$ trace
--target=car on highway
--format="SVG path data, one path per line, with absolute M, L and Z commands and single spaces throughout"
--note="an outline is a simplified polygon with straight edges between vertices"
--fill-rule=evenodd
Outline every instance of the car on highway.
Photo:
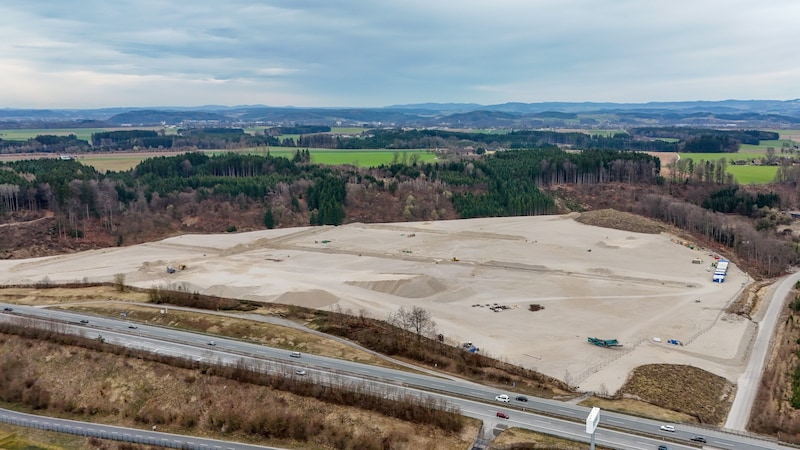
M 706 439 L 704 437 L 700 436 L 695 436 L 690 439 L 690 440 L 694 442 L 702 443 L 706 443 Z
M 515 398 L 515 400 L 522 402 L 527 402 L 528 400 L 529 399 L 525 396 L 520 395 Z
M 501 395 L 497 395 L 495 398 L 496 401 L 508 403 L 510 400 L 509 396 L 505 394 L 499 394 Z
M 290 357 L 300 358 L 301 357 L 301 353 L 299 352 L 291 352 L 290 355 Z
M 208 340 L 207 345 L 211 346 L 215 346 L 217 344 L 213 341 L 209 341 Z
M 132 324 L 127 327 L 130 329 L 135 329 L 139 328 L 135 325 Z
M 87 324 L 90 322 L 86 319 L 83 319 L 79 321 L 81 322 L 79 323 L 83 324 Z
M 659 445 L 658 448 L 658 450 L 669 450 L 669 447 L 665 445 Z
M 662 425 L 660 428 L 661 431 L 674 432 L 676 431 L 675 426 L 671 425 Z
M 6 307 L 5 306 L 4 311 L 10 312 L 14 310 L 10 307 Z
M 500 411 L 501 412 L 497 412 L 496 415 L 497 417 L 505 419 L 509 419 L 509 415 L 507 413 Z
M 300 369 L 299 368 L 295 370 L 295 374 L 303 376 L 307 374 L 306 370 Z

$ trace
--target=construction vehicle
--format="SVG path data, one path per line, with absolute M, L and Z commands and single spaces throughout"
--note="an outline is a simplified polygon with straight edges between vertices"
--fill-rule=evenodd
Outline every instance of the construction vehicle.
M 592 344 L 601 347 L 609 348 L 614 347 L 622 347 L 622 344 L 619 343 L 617 339 L 613 339 L 605 340 L 593 337 L 587 337 L 587 341 Z

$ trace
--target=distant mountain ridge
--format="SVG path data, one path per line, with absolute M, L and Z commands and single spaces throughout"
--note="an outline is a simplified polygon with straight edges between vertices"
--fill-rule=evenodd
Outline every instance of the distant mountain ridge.
M 622 127 L 643 125 L 784 127 L 800 125 L 800 99 L 787 100 L 738 100 L 631 103 L 591 102 L 552 102 L 530 103 L 512 102 L 493 105 L 482 105 L 471 103 L 424 103 L 371 108 L 343 108 L 281 107 L 258 105 L 226 106 L 208 105 L 193 107 L 125 107 L 86 109 L 0 109 L 0 128 L 43 127 L 152 126 L 165 125 L 188 126 L 211 123 L 220 126 L 253 126 L 308 125 L 351 126 L 459 127 L 494 127 L 509 128 L 532 127 Z

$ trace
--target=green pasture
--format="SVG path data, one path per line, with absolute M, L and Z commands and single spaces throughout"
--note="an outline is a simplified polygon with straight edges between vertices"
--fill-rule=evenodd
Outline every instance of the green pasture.
M 73 133 L 79 139 L 89 141 L 92 134 L 100 132 L 110 131 L 113 129 L 107 128 L 55 128 L 53 129 L 6 129 L 0 130 L 0 139 L 6 140 L 25 141 L 40 135 L 46 135 L 67 136 Z
M 767 148 L 772 147 L 776 150 L 776 154 L 780 154 L 780 151 L 784 143 L 787 143 L 791 146 L 798 144 L 790 139 L 781 139 L 777 140 L 766 140 L 760 141 L 759 145 L 745 144 L 740 144 L 740 152 L 758 152 L 766 154 Z
M 344 150 L 313 148 L 307 148 L 311 155 L 311 162 L 316 164 L 331 165 L 344 165 L 348 164 L 360 167 L 373 167 L 385 164 L 391 164 L 396 158 L 399 163 L 410 163 L 413 154 L 417 156 L 419 162 L 432 162 L 436 161 L 436 155 L 425 149 L 395 150 L 377 149 L 355 150 Z M 270 156 L 283 157 L 290 159 L 294 157 L 298 150 L 304 150 L 305 148 L 269 147 Z M 235 151 L 239 152 L 263 155 L 267 153 L 266 148 L 255 148 Z M 227 150 L 207 150 L 211 156 L 228 152 Z
M 680 152 L 679 155 L 680 159 L 691 159 L 697 162 L 702 161 L 715 161 L 724 158 L 730 163 L 732 161 L 743 160 L 748 161 L 753 159 L 758 160 L 765 157 L 767 153 L 751 152 L 725 153 L 686 153 Z
M 154 130 L 158 131 L 163 129 L 167 135 L 176 134 L 177 130 L 174 128 L 152 127 L 110 127 L 108 128 L 63 128 L 41 129 L 0 129 L 0 139 L 7 140 L 26 141 L 40 135 L 46 135 L 67 136 L 73 133 L 78 139 L 90 141 L 92 134 L 101 132 L 126 130 Z
M 778 166 L 727 166 L 727 172 L 733 174 L 739 184 L 765 184 L 770 183 L 774 180 L 778 170 Z
M 773 181 L 777 172 L 777 166 L 737 165 L 730 165 L 731 161 L 743 160 L 747 161 L 756 160 L 760 160 L 766 156 L 766 153 L 748 152 L 744 153 L 740 152 L 738 153 L 679 153 L 680 159 L 691 159 L 697 162 L 702 161 L 715 161 L 724 158 L 728 161 L 727 172 L 733 175 L 738 183 L 743 184 L 762 184 L 769 183 Z
M 419 149 L 402 151 L 386 150 L 335 150 L 310 148 L 311 162 L 316 164 L 329 165 L 354 165 L 360 167 L 371 167 L 392 163 L 396 157 L 399 163 L 410 163 L 412 155 L 417 155 L 419 162 L 432 162 L 436 161 L 436 155 L 426 150 Z M 80 155 L 79 160 L 82 164 L 93 167 L 100 172 L 115 171 L 126 171 L 133 168 L 142 161 L 153 156 L 145 153 L 118 155 L 108 153 L 103 154 Z M 277 157 L 293 158 L 298 149 L 292 148 L 280 148 L 270 147 L 269 155 Z M 239 153 L 262 155 L 267 155 L 267 148 L 252 148 L 232 151 Z M 204 152 L 212 156 L 231 152 L 231 150 L 205 150 Z

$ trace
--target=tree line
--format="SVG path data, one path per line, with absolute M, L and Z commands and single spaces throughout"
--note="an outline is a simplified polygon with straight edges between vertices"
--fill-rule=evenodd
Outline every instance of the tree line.
M 637 128 L 609 136 L 601 134 L 592 135 L 580 132 L 561 132 L 549 130 L 518 130 L 505 133 L 488 133 L 430 129 L 386 129 L 368 130 L 355 137 L 330 134 L 330 127 L 324 126 L 267 127 L 263 134 L 251 135 L 240 128 L 226 127 L 188 128 L 178 130 L 175 135 L 166 135 L 164 131 L 144 130 L 119 130 L 94 133 L 89 141 L 77 139 L 74 135 L 66 136 L 43 135 L 24 141 L 0 141 L 0 151 L 7 153 L 33 152 L 69 153 L 74 152 L 161 149 L 226 149 L 256 147 L 300 147 L 342 149 L 449 149 L 478 148 L 483 150 L 536 148 L 551 145 L 567 146 L 578 149 L 601 149 L 670 152 L 676 151 L 713 153 L 720 152 L 730 153 L 738 151 L 740 143 L 756 144 L 765 139 L 777 139 L 777 133 L 757 130 L 721 130 L 670 128 Z
M 663 179 L 658 159 L 644 153 L 608 150 L 565 151 L 553 146 L 534 149 L 500 151 L 480 156 L 425 164 L 416 161 L 397 162 L 367 169 L 322 166 L 310 163 L 310 151 L 299 149 L 294 158 L 229 153 L 213 156 L 197 152 L 150 158 L 128 171 L 101 173 L 75 160 L 41 159 L 0 163 L 0 215 L 24 211 L 50 210 L 57 214 L 59 236 L 83 236 L 87 223 L 97 220 L 108 233 L 118 233 L 118 243 L 124 240 L 125 231 L 142 232 L 149 226 L 145 221 L 124 219 L 150 213 L 165 220 L 179 220 L 185 214 L 200 215 L 199 205 L 210 200 L 223 217 L 230 217 L 231 229 L 236 229 L 236 208 L 242 211 L 260 207 L 256 221 L 263 226 L 337 225 L 353 220 L 379 220 L 392 212 L 381 208 L 398 208 L 399 220 L 434 220 L 452 213 L 461 218 L 551 214 L 559 211 L 553 190 L 560 185 L 603 186 L 610 184 L 661 187 L 677 193 L 692 185 L 693 205 L 641 207 L 642 213 L 695 232 L 734 249 L 744 241 L 765 242 L 764 238 L 729 225 L 728 213 L 752 219 L 756 232 L 768 233 L 786 220 L 785 215 L 776 214 L 782 199 L 775 193 L 750 194 L 733 184 L 724 173 L 724 163 L 710 162 L 673 170 L 677 178 Z M 770 261 L 783 264 L 795 261 L 792 250 Z M 760 264 L 765 256 L 761 246 L 747 249 Z

